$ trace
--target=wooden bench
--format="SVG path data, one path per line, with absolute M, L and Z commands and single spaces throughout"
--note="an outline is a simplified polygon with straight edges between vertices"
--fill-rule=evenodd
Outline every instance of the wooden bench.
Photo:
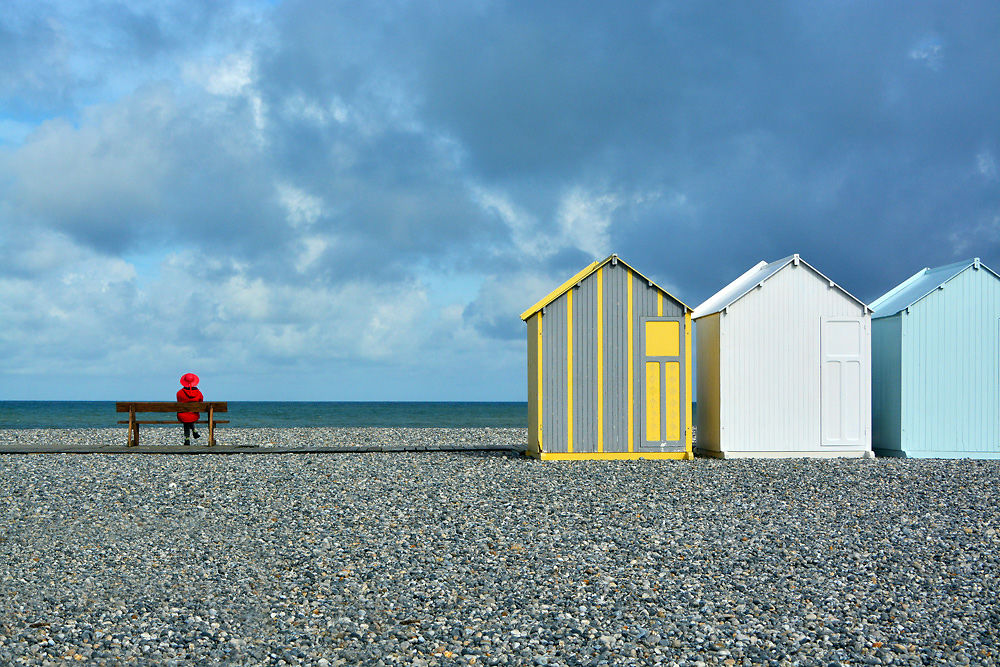
M 228 412 L 228 402 L 116 402 L 116 409 L 118 413 L 129 413 L 129 420 L 119 420 L 118 424 L 129 424 L 128 446 L 137 446 L 139 442 L 139 424 L 183 424 L 175 418 L 171 420 L 149 420 L 137 419 L 137 414 L 148 413 L 174 413 L 183 412 L 208 413 L 207 419 L 201 419 L 195 423 L 208 424 L 208 446 L 215 446 L 214 432 L 216 424 L 228 424 L 229 420 L 215 420 L 215 413 L 222 412 Z

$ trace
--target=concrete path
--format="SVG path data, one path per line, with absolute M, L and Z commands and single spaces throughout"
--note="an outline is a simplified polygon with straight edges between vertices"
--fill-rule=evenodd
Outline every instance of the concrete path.
M 489 445 L 473 446 L 467 445 L 371 445 L 349 446 L 302 446 L 235 447 L 222 444 L 214 446 L 152 445 L 142 445 L 133 447 L 123 446 L 47 445 L 37 444 L 35 445 L 0 445 L 0 454 L 38 454 L 49 453 L 106 454 L 274 454 L 365 453 L 434 452 L 463 453 L 496 452 L 502 453 L 521 454 L 525 451 L 523 446 Z

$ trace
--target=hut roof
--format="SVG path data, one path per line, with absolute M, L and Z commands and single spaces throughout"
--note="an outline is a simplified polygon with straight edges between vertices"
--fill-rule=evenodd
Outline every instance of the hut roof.
M 761 261 L 701 304 L 694 311 L 693 320 L 724 311 L 744 296 L 790 264 L 802 264 L 824 280 L 863 307 L 868 308 L 865 304 L 831 280 L 800 257 L 797 253 L 787 257 L 769 263 Z
M 639 276 L 649 284 L 665 294 L 683 307 L 686 312 L 692 312 L 691 308 L 631 266 L 615 254 L 611 254 L 606 258 L 592 263 L 577 273 L 521 314 L 521 319 L 526 321 L 533 315 L 547 306 L 603 266 L 613 261 L 622 264 L 633 273 Z
M 977 257 L 936 268 L 924 268 L 873 302 L 870 306 L 874 312 L 872 318 L 880 318 L 893 316 L 910 307 L 938 289 L 943 289 L 947 283 L 969 268 L 983 268 L 1000 280 L 1000 275 L 988 268 Z

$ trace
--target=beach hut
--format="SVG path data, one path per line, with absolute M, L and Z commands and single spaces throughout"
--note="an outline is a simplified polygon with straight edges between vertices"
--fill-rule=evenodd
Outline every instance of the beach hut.
M 691 458 L 691 309 L 614 254 L 602 260 L 593 262 L 520 315 L 527 324 L 528 360 L 529 455 L 545 460 L 666 458 L 675 459 Z
M 925 268 L 872 303 L 873 349 L 873 438 L 876 455 L 947 458 L 1000 458 L 1000 277 L 976 258 L 932 269 Z
M 697 352 L 697 448 L 700 453 L 723 458 L 871 456 L 870 409 L 870 310 L 862 303 L 796 254 L 770 263 L 758 263 L 695 309 Z

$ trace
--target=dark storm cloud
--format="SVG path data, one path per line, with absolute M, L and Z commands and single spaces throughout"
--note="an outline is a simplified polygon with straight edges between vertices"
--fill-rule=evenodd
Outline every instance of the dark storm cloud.
M 997 121 L 990 115 L 1000 101 L 1000 9 L 990 2 L 963 5 L 830 3 L 709 6 L 683 3 L 483 3 L 460 5 L 398 4 L 372 12 L 354 5 L 300 2 L 281 7 L 277 47 L 268 60 L 262 85 L 274 101 L 294 94 L 321 101 L 337 97 L 360 109 L 374 109 L 374 122 L 392 122 L 390 108 L 421 126 L 408 150 L 394 151 L 392 140 L 359 146 L 362 160 L 345 172 L 383 195 L 434 184 L 441 170 L 425 142 L 430 132 L 450 137 L 460 149 L 463 174 L 504 191 L 536 217 L 539 231 L 552 230 L 561 194 L 574 183 L 611 192 L 666 193 L 661 203 L 615 214 L 610 235 L 613 248 L 683 287 L 696 302 L 753 262 L 799 251 L 865 298 L 873 298 L 910 270 L 975 252 L 1000 265 L 1000 232 L 993 221 L 1000 210 L 997 177 L 976 165 L 1000 155 Z M 306 172 L 335 169 L 324 142 L 289 132 L 288 155 L 319 157 Z M 399 212 L 355 200 L 353 224 L 388 230 L 400 222 Z M 431 215 L 418 226 L 439 235 L 439 248 L 470 240 Z M 556 247 L 548 261 L 556 271 L 572 271 L 580 253 Z M 435 195 L 461 200 L 466 194 L 444 183 Z M 470 227 L 486 229 L 486 219 L 466 209 Z
M 468 166 L 481 176 L 517 188 L 530 188 L 535 178 L 643 190 L 666 188 L 686 196 L 689 215 L 653 207 L 633 221 L 615 220 L 613 246 L 650 270 L 682 283 L 696 302 L 725 282 L 719 268 L 735 275 L 754 262 L 800 250 L 867 299 L 914 270 L 975 252 L 1000 265 L 1000 194 L 995 173 L 977 173 L 977 156 L 988 163 L 1000 152 L 997 119 L 990 116 L 1000 97 L 1000 6 L 990 2 L 965 5 L 829 3 L 709 6 L 674 3 L 607 5 L 494 3 L 484 9 L 426 17 L 421 99 L 427 122 L 453 134 L 468 151 Z

